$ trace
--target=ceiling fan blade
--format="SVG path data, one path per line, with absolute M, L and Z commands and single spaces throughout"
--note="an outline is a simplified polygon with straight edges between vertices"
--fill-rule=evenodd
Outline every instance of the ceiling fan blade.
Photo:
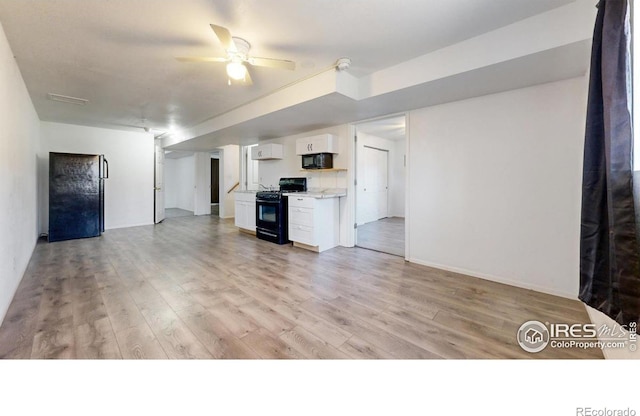
M 215 25 L 213 24 L 209 24 L 222 44 L 226 51 L 236 52 L 237 48 L 228 29 L 224 27 Z
M 227 58 L 217 57 L 176 57 L 175 59 L 182 62 L 219 62 L 223 63 L 228 61 L 228 59 Z
M 256 57 L 251 57 L 247 59 L 248 63 L 255 66 L 275 68 L 281 69 L 294 70 L 296 65 L 294 61 L 276 59 Z

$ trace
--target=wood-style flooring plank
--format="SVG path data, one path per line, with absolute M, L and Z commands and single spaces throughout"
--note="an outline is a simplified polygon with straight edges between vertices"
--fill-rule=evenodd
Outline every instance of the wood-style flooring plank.
M 103 290 L 101 292 L 102 298 L 113 328 L 115 332 L 119 332 L 125 329 L 143 326 L 146 322 L 137 305 L 128 291 L 115 291 Z
M 30 358 L 35 334 L 37 329 L 37 320 L 39 315 L 40 295 L 32 297 L 14 300 L 10 306 L 3 323 L 0 332 L 0 358 Z
M 292 328 L 296 325 L 268 306 L 256 301 L 250 301 L 252 302 L 242 304 L 238 306 L 238 309 L 255 322 L 259 326 L 266 329 L 273 334 L 279 334 Z
M 275 310 L 287 318 L 291 321 L 313 333 L 334 347 L 338 347 L 354 335 L 349 332 L 295 305 L 282 302 L 274 307 Z
M 312 313 L 320 316 L 348 331 L 387 351 L 396 358 L 429 359 L 443 357 L 432 351 L 426 350 L 379 327 L 371 324 L 325 302 L 313 299 L 311 299 L 302 304 L 302 307 Z
M 168 308 L 146 308 L 141 311 L 143 315 L 169 358 L 187 359 L 208 358 L 213 358 L 207 350 L 191 331 L 174 312 Z
M 76 343 L 76 358 L 87 359 L 113 359 L 122 358 L 115 335 L 108 317 L 103 318 L 82 324 L 76 327 L 75 335 Z
M 291 329 L 286 330 L 279 336 L 287 345 L 301 353 L 301 354 L 307 358 L 318 359 L 341 359 L 350 358 L 348 355 L 340 351 L 312 334 L 301 327 L 297 326 Z
M 200 305 L 193 306 L 176 312 L 194 334 L 207 349 L 214 359 L 246 359 L 261 358 L 258 354 L 250 348 L 241 340 L 232 334 L 221 321 L 210 312 Z
M 259 328 L 258 324 L 245 313 L 237 307 L 229 302 L 223 301 L 211 307 L 207 308 L 213 315 L 221 321 L 234 336 L 241 338 L 250 333 L 255 331 Z
M 144 323 L 137 327 L 129 327 L 115 333 L 118 344 L 123 359 L 167 359 L 168 357 L 164 350 L 147 324 Z
M 274 336 L 266 330 L 262 328 L 261 328 L 249 333 L 243 338 L 243 342 L 256 352 L 261 358 L 268 359 L 297 359 L 306 358 L 296 350 L 292 348 L 279 338 Z
M 339 350 L 344 352 L 355 359 L 384 359 L 393 358 L 393 356 L 388 352 L 356 336 L 353 336 L 339 347 Z
M 38 359 L 49 359 L 53 358 L 64 359 L 76 358 L 76 354 L 73 325 L 72 322 L 65 322 L 54 325 L 49 328 L 39 330 L 34 337 L 31 358 Z
M 108 318 L 108 313 L 103 301 L 100 291 L 96 289 L 89 289 L 79 292 L 75 292 L 72 296 L 72 301 L 73 321 L 75 328 L 83 324 L 89 324 L 101 319 Z

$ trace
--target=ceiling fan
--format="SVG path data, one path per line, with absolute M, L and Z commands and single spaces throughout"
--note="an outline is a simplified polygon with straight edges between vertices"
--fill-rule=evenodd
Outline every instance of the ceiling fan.
M 247 85 L 251 85 L 252 81 L 246 65 L 292 70 L 296 69 L 294 61 L 249 56 L 249 52 L 251 45 L 244 39 L 237 37 L 232 37 L 228 29 L 224 27 L 211 24 L 210 26 L 226 50 L 227 57 L 177 57 L 177 61 L 190 62 L 213 62 L 226 63 L 226 69 L 229 80 L 229 86 L 233 82 L 239 82 Z

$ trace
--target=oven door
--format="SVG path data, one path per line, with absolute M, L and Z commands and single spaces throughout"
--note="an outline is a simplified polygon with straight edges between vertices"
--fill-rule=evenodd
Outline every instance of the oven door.
M 277 232 L 280 226 L 280 221 L 279 221 L 281 206 L 280 201 L 256 199 L 256 226 L 268 231 Z
M 261 239 L 273 242 L 279 244 L 284 244 L 288 242 L 287 224 L 286 215 L 286 197 L 279 201 L 269 200 L 265 200 L 258 198 L 256 201 L 256 236 Z

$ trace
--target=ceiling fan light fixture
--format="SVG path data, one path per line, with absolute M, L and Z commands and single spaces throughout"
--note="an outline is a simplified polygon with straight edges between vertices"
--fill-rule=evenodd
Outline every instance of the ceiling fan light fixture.
M 247 69 L 243 63 L 239 62 L 229 62 L 226 67 L 227 74 L 231 79 L 238 80 L 244 79 L 247 73 Z

